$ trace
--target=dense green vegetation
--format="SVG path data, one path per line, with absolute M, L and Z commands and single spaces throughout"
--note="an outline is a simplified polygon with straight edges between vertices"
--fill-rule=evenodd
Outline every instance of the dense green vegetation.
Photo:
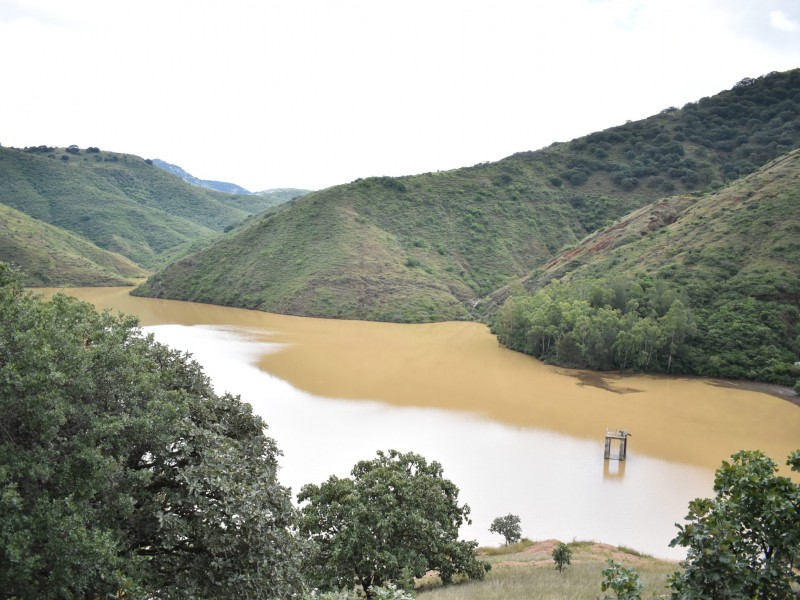
M 795 100 L 800 90 L 800 69 L 740 82 L 730 90 L 677 109 L 534 152 L 519 153 L 497 162 L 451 171 L 396 178 L 372 177 L 306 195 L 278 214 L 262 216 L 208 248 L 167 267 L 139 290 L 141 294 L 238 306 L 303 315 L 419 322 L 480 316 L 480 301 L 489 293 L 525 275 L 598 228 L 668 194 L 717 188 L 800 146 L 800 109 Z
M 713 598 L 720 600 L 733 600 L 743 598 L 762 600 L 792 600 L 800 590 L 800 574 L 797 569 L 800 558 L 800 486 L 789 478 L 776 475 L 777 465 L 772 459 L 757 451 L 740 451 L 717 470 L 714 485 L 715 497 L 711 499 L 696 499 L 690 503 L 686 525 L 679 526 L 679 534 L 671 544 L 688 548 L 688 557 L 682 564 L 683 569 L 673 575 L 670 583 L 675 599 Z M 800 471 L 800 449 L 788 456 L 787 463 L 795 473 Z
M 303 503 L 299 523 L 300 531 L 310 537 L 312 545 L 305 561 L 305 575 L 313 586 L 324 591 L 351 588 L 354 581 L 361 587 L 367 599 L 373 598 L 373 587 L 394 583 L 413 591 L 414 581 L 435 570 L 446 585 L 458 574 L 473 579 L 482 579 L 490 566 L 475 559 L 476 542 L 459 541 L 459 526 L 469 522 L 469 506 L 458 504 L 458 488 L 444 477 L 441 465 L 414 453 L 400 453 L 393 450 L 388 453 L 379 452 L 375 459 L 354 465 L 351 478 L 332 477 L 320 485 L 309 484 L 303 487 L 297 499 Z
M 147 273 L 127 258 L 104 250 L 79 237 L 30 217 L 5 205 L 0 204 L 0 260 L 25 267 L 25 284 L 29 286 L 51 286 L 72 285 L 76 286 L 119 285 L 128 284 L 132 278 L 143 278 Z
M 0 262 L 0 588 L 2 597 L 23 599 L 123 597 L 130 598 L 256 598 L 285 597 L 302 586 L 297 562 L 299 543 L 288 528 L 294 512 L 288 491 L 276 479 L 278 449 L 264 434 L 264 422 L 236 397 L 216 395 L 197 363 L 141 334 L 132 319 L 97 314 L 92 306 L 58 294 L 48 304 L 23 291 L 16 275 Z
M 594 182 L 602 186 L 607 178 L 623 189 L 655 190 L 662 195 L 709 186 L 713 188 L 748 174 L 767 162 L 798 147 L 800 106 L 796 101 L 800 78 L 800 69 L 783 73 L 773 73 L 756 79 L 746 78 L 727 91 L 686 105 L 681 109 L 669 107 L 655 117 L 598 132 L 572 142 L 566 149 L 575 156 L 567 163 L 569 169 L 561 173 L 562 179 L 575 185 Z
M 64 149 L 40 146 L 23 149 L 0 148 L 0 203 L 14 208 L 32 217 L 76 234 L 102 248 L 122 255 L 142 266 L 151 268 L 160 264 L 161 254 L 180 245 L 214 235 L 272 204 L 269 198 L 258 196 L 236 196 L 192 186 L 154 166 L 151 161 L 130 155 L 101 151 L 97 148 L 81 149 L 74 146 Z
M 687 344 L 697 332 L 692 315 L 673 291 L 659 282 L 615 281 L 606 287 L 603 281 L 585 282 L 590 287 L 553 284 L 533 296 L 512 297 L 498 313 L 494 330 L 502 344 L 562 364 L 599 370 L 636 368 L 645 371 L 686 372 L 683 363 Z
M 630 369 L 752 379 L 792 385 L 800 375 L 800 369 L 794 365 L 800 355 L 800 243 L 800 152 L 795 151 L 721 190 L 669 205 L 669 210 L 660 202 L 585 240 L 550 263 L 526 282 L 530 295 L 518 289 L 496 314 L 494 329 L 500 341 L 510 347 L 560 364 L 597 369 Z M 658 218 L 665 210 L 670 218 Z

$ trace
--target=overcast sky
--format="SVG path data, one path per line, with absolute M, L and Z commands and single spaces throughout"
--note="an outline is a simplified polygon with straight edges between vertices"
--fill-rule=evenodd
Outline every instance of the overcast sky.
M 800 0 L 217 0 L 0 0 L 0 145 L 91 146 L 169 161 L 202 178 L 233 182 L 254 191 L 278 187 L 320 188 L 374 175 L 404 175 L 467 166 L 564 141 L 729 89 L 740 79 L 800 67 Z

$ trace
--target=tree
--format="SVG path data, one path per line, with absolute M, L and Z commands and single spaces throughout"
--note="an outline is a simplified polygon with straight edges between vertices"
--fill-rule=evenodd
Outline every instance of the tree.
M 632 568 L 627 568 L 609 559 L 607 568 L 602 571 L 603 578 L 601 585 L 601 591 L 605 592 L 609 590 L 613 591 L 617 600 L 641 600 L 641 595 L 643 588 L 636 571 Z M 613 597 L 605 595 L 603 600 L 612 600 Z
M 668 373 L 672 371 L 673 362 L 675 358 L 683 348 L 687 339 L 695 335 L 697 331 L 690 312 L 680 300 L 677 299 L 673 301 L 665 315 L 659 319 L 665 340 L 666 352 L 668 356 L 667 365 L 666 369 Z
M 559 545 L 553 550 L 552 555 L 556 568 L 559 572 L 563 572 L 566 567 L 571 564 L 571 560 L 572 552 L 568 545 L 560 542 Z
M 297 559 L 298 548 L 290 526 L 294 513 L 288 491 L 276 480 L 278 449 L 264 433 L 264 422 L 236 397 L 216 394 L 197 363 L 141 334 L 134 319 L 96 313 L 92 306 L 61 295 L 46 303 L 21 289 L 19 274 L 0 263 L 0 588 L 3 596 L 22 599 L 68 597 L 256 598 L 285 596 L 301 588 Z
M 504 536 L 506 545 L 518 542 L 521 538 L 521 524 L 520 517 L 509 513 L 508 515 L 502 517 L 498 517 L 494 519 L 490 526 L 489 531 L 493 533 L 497 533 Z
M 800 557 L 800 486 L 786 477 L 776 475 L 777 464 L 759 451 L 740 451 L 732 456 L 731 462 L 724 461 L 716 473 L 714 488 L 716 495 L 714 499 L 695 499 L 689 503 L 688 525 L 678 525 L 679 533 L 670 544 L 688 547 L 687 558 L 682 564 L 684 570 L 673 575 L 670 581 L 674 599 L 713 598 L 717 599 L 750 598 L 777 600 L 794 598 L 791 582 L 800 583 L 800 578 L 795 571 Z M 800 449 L 791 454 L 787 462 L 794 471 L 800 471 Z
M 378 452 L 376 459 L 358 462 L 351 471 L 352 478 L 331 477 L 320 485 L 304 485 L 297 498 L 302 503 L 299 530 L 313 542 L 306 573 L 313 585 L 324 591 L 361 585 L 367 598 L 373 598 L 373 588 L 390 582 L 409 587 L 413 578 L 420 577 L 430 570 L 437 570 L 444 583 L 449 583 L 455 574 L 461 573 L 472 579 L 482 579 L 489 566 L 475 558 L 476 541 L 458 541 L 458 528 L 468 520 L 469 506 L 458 506 L 458 487 L 443 477 L 441 464 L 434 461 L 429 463 L 421 455 L 391 450 L 387 453 Z
M 635 322 L 630 332 L 636 345 L 638 352 L 635 358 L 636 366 L 645 371 L 649 368 L 652 360 L 663 343 L 664 339 L 663 333 L 657 321 L 650 317 L 646 317 Z

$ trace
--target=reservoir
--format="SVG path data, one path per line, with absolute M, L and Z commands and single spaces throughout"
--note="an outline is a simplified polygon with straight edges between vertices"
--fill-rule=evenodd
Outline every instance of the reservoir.
M 191 352 L 219 391 L 241 395 L 265 421 L 283 454 L 279 479 L 296 494 L 304 483 L 320 483 L 333 474 L 346 477 L 356 461 L 373 458 L 377 450 L 413 451 L 442 464 L 445 476 L 460 488 L 459 501 L 470 505 L 472 524 L 462 528 L 462 539 L 475 539 L 482 545 L 501 545 L 503 538 L 487 531 L 493 518 L 511 513 L 520 515 L 523 535 L 531 539 L 594 540 L 625 546 L 663 558 L 681 559 L 684 549 L 668 547 L 693 498 L 711 496 L 715 468 L 739 449 L 761 449 L 783 467 L 789 453 L 800 446 L 800 408 L 785 399 L 716 380 L 588 373 L 552 367 L 500 346 L 485 326 L 468 322 L 410 325 L 293 317 L 225 307 L 128 296 L 129 288 L 76 288 L 63 291 L 102 308 L 139 316 L 142 327 L 162 343 Z M 606 429 L 623 429 L 630 432 L 627 461 L 603 460 Z

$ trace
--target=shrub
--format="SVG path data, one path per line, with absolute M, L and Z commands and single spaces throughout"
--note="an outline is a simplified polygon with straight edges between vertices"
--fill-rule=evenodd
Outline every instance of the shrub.
M 618 600 L 641 600 L 641 595 L 643 586 L 635 569 L 624 567 L 609 558 L 607 568 L 603 570 L 603 580 L 601 584 L 601 591 L 612 590 L 616 596 L 611 596 L 605 595 L 603 600 L 613 600 L 614 597 Z
M 556 566 L 555 567 L 559 572 L 563 572 L 566 566 L 570 565 L 572 552 L 568 545 L 561 543 L 553 550 L 552 556 Z

